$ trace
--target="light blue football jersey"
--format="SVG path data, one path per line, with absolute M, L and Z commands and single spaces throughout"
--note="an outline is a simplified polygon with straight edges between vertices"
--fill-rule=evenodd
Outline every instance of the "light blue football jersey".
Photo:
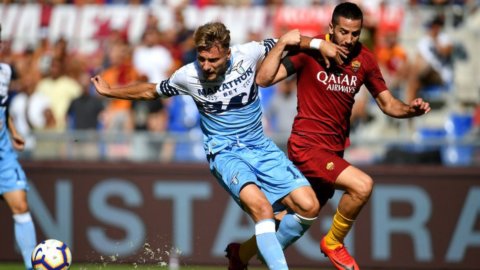
M 17 155 L 13 148 L 11 144 L 9 132 L 7 129 L 7 109 L 8 91 L 12 73 L 11 67 L 4 63 L 0 63 L 0 169 L 10 166 L 11 162 L 16 162 Z
M 200 113 L 200 123 L 204 136 L 204 146 L 207 154 L 214 154 L 233 144 L 248 145 L 257 144 L 266 139 L 262 125 L 262 111 L 258 91 L 258 87 L 255 82 L 255 76 L 257 65 L 276 43 L 275 39 L 266 39 L 260 42 L 255 41 L 231 47 L 231 56 L 226 74 L 215 81 L 205 81 L 197 61 L 186 65 L 179 69 L 167 80 L 163 81 L 157 85 L 157 91 L 161 97 L 168 97 L 176 95 L 189 95 L 193 98 Z
M 28 190 L 28 185 L 25 173 L 22 168 L 17 159 L 17 155 L 11 143 L 9 132 L 7 128 L 7 109 L 8 91 L 12 73 L 10 66 L 0 62 L 0 173 L 0 194 L 2 194 L 15 190 L 23 189 Z

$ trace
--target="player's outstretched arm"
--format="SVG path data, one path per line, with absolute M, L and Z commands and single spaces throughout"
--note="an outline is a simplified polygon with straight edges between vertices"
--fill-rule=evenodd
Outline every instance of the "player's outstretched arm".
M 411 101 L 409 105 L 396 98 L 390 93 L 391 92 L 387 90 L 382 92 L 377 96 L 376 101 L 381 110 L 387 115 L 397 118 L 409 118 L 413 117 L 420 116 L 427 113 L 431 110 L 429 103 L 425 101 L 421 98 L 417 98 Z
M 95 87 L 97 92 L 101 95 L 106 97 L 113 98 L 133 100 L 150 100 L 157 99 L 159 96 L 156 90 L 156 84 L 150 83 L 139 83 L 121 87 L 112 88 L 101 76 L 98 75 L 91 78 L 91 80 Z

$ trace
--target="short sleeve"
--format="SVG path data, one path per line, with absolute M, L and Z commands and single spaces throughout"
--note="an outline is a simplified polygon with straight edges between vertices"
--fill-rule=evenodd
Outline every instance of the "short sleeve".
M 377 62 L 372 58 L 370 56 L 369 61 L 369 66 L 368 64 L 369 69 L 366 74 L 364 83 L 367 88 L 373 97 L 376 98 L 380 92 L 381 92 L 388 89 L 387 87 L 384 79 Z
M 168 79 L 162 81 L 156 85 L 156 90 L 160 97 L 165 98 L 174 96 L 182 94 L 181 93 L 180 89 L 187 89 L 184 85 L 186 81 L 185 76 L 185 72 L 184 74 L 183 69 L 179 69 Z

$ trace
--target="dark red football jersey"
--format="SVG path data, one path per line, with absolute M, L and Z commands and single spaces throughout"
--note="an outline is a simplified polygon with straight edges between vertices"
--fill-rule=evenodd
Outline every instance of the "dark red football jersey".
M 359 91 L 363 83 L 374 98 L 381 92 L 387 89 L 386 85 L 374 56 L 366 47 L 359 43 L 350 56 L 342 65 L 335 65 L 332 60 L 331 67 L 327 69 L 322 57 L 318 51 L 299 52 L 285 60 L 284 64 L 290 61 L 297 73 L 297 80 L 298 112 L 293 125 L 292 133 L 300 134 L 307 132 L 314 136 L 319 135 L 320 144 L 327 149 L 335 151 L 342 151 L 349 145 L 350 119 L 352 108 L 355 101 L 354 97 Z M 320 37 L 328 40 L 328 36 Z

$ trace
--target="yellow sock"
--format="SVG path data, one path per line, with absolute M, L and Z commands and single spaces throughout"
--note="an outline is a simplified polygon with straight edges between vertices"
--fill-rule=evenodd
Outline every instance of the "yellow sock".
M 335 249 L 343 245 L 344 239 L 350 230 L 353 225 L 354 221 L 343 216 L 337 209 L 336 213 L 333 218 L 332 226 L 325 237 L 325 243 L 329 249 Z

